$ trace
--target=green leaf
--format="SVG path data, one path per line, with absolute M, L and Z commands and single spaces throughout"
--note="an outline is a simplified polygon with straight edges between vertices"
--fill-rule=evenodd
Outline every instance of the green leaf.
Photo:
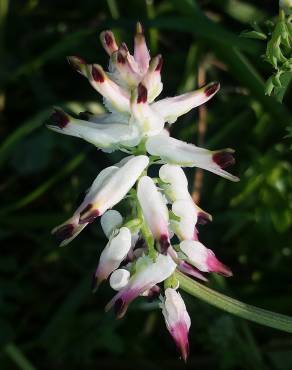
M 263 40 L 267 39 L 267 37 L 264 33 L 256 31 L 242 31 L 240 35 L 240 37 L 250 38 L 255 39 Z
M 292 317 L 287 316 L 253 306 L 234 299 L 211 289 L 186 276 L 179 272 L 176 272 L 175 275 L 179 281 L 181 289 L 194 296 L 220 309 L 240 317 L 257 323 L 263 325 L 287 332 L 292 333 Z
M 19 368 L 23 370 L 36 370 L 36 369 L 25 356 L 19 348 L 12 343 L 5 345 L 4 351 Z

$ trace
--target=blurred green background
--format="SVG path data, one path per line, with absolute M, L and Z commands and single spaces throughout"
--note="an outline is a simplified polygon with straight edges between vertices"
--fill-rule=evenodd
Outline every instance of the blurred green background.
M 201 0 L 197 2 L 190 0 L 135 1 L 95 0 L 76 2 L 65 0 L 0 0 L 0 151 L 1 183 L 0 235 L 1 245 L 0 270 L 0 370 L 86 369 L 211 369 L 292 370 L 292 336 L 235 318 L 184 294 L 192 322 L 190 333 L 190 358 L 186 366 L 180 361 L 156 303 L 147 304 L 141 299 L 132 304 L 125 318 L 120 321 L 115 320 L 112 312 L 105 314 L 102 308 L 114 293 L 105 284 L 95 296 L 90 293 L 91 276 L 97 263 L 99 254 L 106 241 L 96 221 L 66 248 L 58 248 L 50 234 L 51 228 L 62 222 L 75 209 L 79 196 L 90 184 L 100 170 L 120 159 L 119 154 L 108 155 L 77 139 L 49 132 L 43 125 L 55 104 L 75 113 L 88 109 L 94 112 L 101 111 L 101 99 L 84 78 L 71 69 L 64 58 L 68 55 L 78 55 L 89 61 L 107 65 L 107 57 L 99 42 L 99 31 L 110 28 L 131 47 L 136 20 L 143 21 L 152 55 L 161 52 L 165 62 L 162 73 L 164 85 L 163 97 L 189 91 L 205 81 L 219 80 L 222 87 L 220 93 L 202 109 L 191 112 L 172 126 L 172 135 L 194 143 L 202 142 L 205 147 L 216 149 L 231 147 L 235 149 L 237 162 L 232 172 L 241 177 L 241 182 L 235 184 L 205 172 L 201 189 L 194 189 L 200 197 L 200 205 L 214 216 L 214 222 L 200 229 L 200 238 L 234 271 L 234 277 L 229 279 L 211 276 L 209 286 L 246 302 L 292 316 L 292 279 L 291 274 L 292 252 L 292 181 L 290 139 L 284 139 L 286 126 L 292 122 L 291 89 L 287 93 L 282 105 L 264 95 L 264 81 L 271 73 L 270 66 L 262 60 L 265 45 L 261 42 L 237 37 L 241 31 L 248 28 L 250 22 L 271 18 L 278 13 L 278 3 L 274 1 Z M 195 172 L 191 170 L 187 172 L 192 185 Z

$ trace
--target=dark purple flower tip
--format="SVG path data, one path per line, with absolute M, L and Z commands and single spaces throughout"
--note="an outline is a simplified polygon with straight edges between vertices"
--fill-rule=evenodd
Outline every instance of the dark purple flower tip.
M 157 67 L 156 65 L 155 71 L 160 72 L 162 68 L 163 64 L 163 59 L 161 55 L 159 55 L 157 56 L 158 60 Z
M 121 64 L 125 64 L 126 63 L 126 59 L 122 52 L 119 51 L 117 55 L 117 62 Z
M 126 311 L 126 306 L 125 301 L 121 298 L 120 298 L 116 300 L 114 304 L 114 311 L 117 318 L 121 318 L 124 314 Z
M 79 219 L 79 224 L 90 223 L 92 223 L 96 218 L 100 216 L 100 212 L 98 210 L 94 210 L 90 212 L 86 217 L 82 218 Z
M 88 204 L 80 213 L 79 224 L 90 223 L 94 221 L 94 219 L 100 216 L 100 212 L 96 209 L 91 209 L 93 208 L 93 204 Z M 87 215 L 84 217 L 82 216 Z
M 68 239 L 73 236 L 74 230 L 75 228 L 73 224 L 68 224 L 61 226 L 53 232 L 53 234 L 58 244 L 59 244 L 65 240 Z
M 210 84 L 205 88 L 204 92 L 207 97 L 208 97 L 215 94 L 220 88 L 220 84 L 219 82 L 215 82 Z
M 170 246 L 170 243 L 169 236 L 164 234 L 160 236 L 159 243 L 159 250 L 160 248 L 159 252 L 165 255 L 167 254 L 167 251 Z
M 107 46 L 110 48 L 113 46 L 114 42 L 111 31 L 105 31 L 104 34 L 104 40 Z
M 197 223 L 201 225 L 204 225 L 211 221 L 212 221 L 212 217 L 208 214 L 204 212 L 199 212 L 198 215 Z
M 157 297 L 158 299 L 161 290 L 159 286 L 158 285 L 154 285 L 151 289 L 150 288 L 147 296 L 147 300 L 150 302 L 154 301 Z
M 235 163 L 235 159 L 233 155 L 234 151 L 230 149 L 226 149 L 226 150 L 219 151 L 214 153 L 212 157 L 213 161 L 222 169 L 226 168 L 234 164 Z
M 105 80 L 104 72 L 101 69 L 101 68 L 94 65 L 92 67 L 92 76 L 94 80 L 95 81 L 101 83 L 103 83 Z
M 140 103 L 146 103 L 147 101 L 148 92 L 146 87 L 141 83 L 139 83 L 138 88 L 138 92 L 137 101 L 138 105 Z
M 79 72 L 81 72 L 81 67 L 82 65 L 86 65 L 86 61 L 83 59 L 77 56 L 68 56 L 67 59 L 69 63 L 73 68 Z
M 88 111 L 83 111 L 85 112 L 80 112 L 78 115 L 78 117 L 82 120 L 89 120 L 90 116 L 94 115 L 93 114 L 92 112 Z
M 55 108 L 53 113 L 52 114 L 49 119 L 49 122 L 56 126 L 57 126 L 61 129 L 65 128 L 68 124 L 70 120 L 69 121 L 69 116 L 63 111 L 61 109 Z

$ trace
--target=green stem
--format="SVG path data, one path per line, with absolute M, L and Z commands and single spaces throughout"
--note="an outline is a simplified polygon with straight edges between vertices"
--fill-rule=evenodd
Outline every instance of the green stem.
M 181 289 L 194 296 L 216 307 L 232 314 L 248 320 L 286 332 L 292 333 L 292 317 L 280 314 L 263 309 L 244 303 L 213 290 L 187 277 L 180 272 L 176 272 L 175 275 L 179 281 Z
M 4 351 L 19 368 L 23 370 L 36 370 L 36 369 L 29 361 L 20 350 L 18 347 L 16 347 L 13 343 L 9 343 L 11 344 L 7 344 L 4 348 Z

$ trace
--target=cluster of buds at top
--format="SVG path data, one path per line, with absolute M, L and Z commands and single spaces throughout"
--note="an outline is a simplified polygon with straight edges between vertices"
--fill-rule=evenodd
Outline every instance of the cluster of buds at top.
M 216 273 L 231 276 L 231 270 L 217 259 L 214 253 L 199 241 L 197 225 L 206 223 L 212 217 L 194 203 L 188 189 L 187 179 L 181 167 L 200 167 L 232 181 L 239 180 L 224 169 L 234 163 L 233 150 L 229 149 L 212 151 L 172 138 L 164 127 L 166 123 L 171 125 L 177 118 L 211 99 L 219 89 L 219 83 L 211 83 L 197 90 L 177 96 L 155 100 L 162 90 L 161 74 L 162 64 L 161 54 L 151 59 L 141 26 L 138 22 L 134 43 L 134 54 L 131 55 L 125 43 L 118 45 L 112 31 L 101 32 L 101 41 L 110 58 L 108 73 L 98 64 L 88 64 L 80 57 L 68 57 L 70 64 L 89 81 L 93 88 L 103 96 L 105 106 L 108 112 L 104 114 L 81 113 L 78 118 L 74 118 L 60 109 L 56 109 L 50 119 L 49 128 L 60 133 L 82 138 L 105 152 L 120 150 L 130 154 L 117 163 L 101 171 L 93 182 L 80 205 L 70 219 L 52 231 L 61 246 L 66 245 L 97 217 L 101 217 L 101 224 L 108 242 L 101 254 L 94 276 L 94 289 L 108 278 L 111 287 L 117 292 L 105 309 L 114 308 L 118 318 L 124 315 L 129 304 L 138 296 L 159 297 L 167 327 L 185 361 L 188 354 L 188 334 L 191 321 L 181 296 L 177 291 L 179 287 L 174 275 L 176 269 L 189 276 L 206 281 L 205 273 Z M 127 196 L 132 208 L 129 212 L 130 217 L 111 209 Z M 160 165 L 158 178 L 151 178 L 146 174 L 150 165 Z

